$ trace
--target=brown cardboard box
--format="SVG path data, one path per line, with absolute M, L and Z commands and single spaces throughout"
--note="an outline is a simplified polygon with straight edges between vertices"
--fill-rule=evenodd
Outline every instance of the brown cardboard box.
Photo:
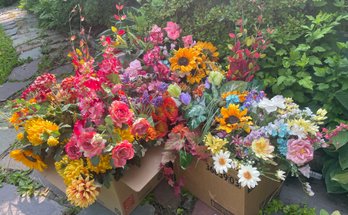
M 134 166 L 128 169 L 119 181 L 112 181 L 110 188 L 102 187 L 97 201 L 99 202 L 107 208 L 117 214 L 126 215 L 130 214 L 133 209 L 141 202 L 148 193 L 152 191 L 155 187 L 163 178 L 163 176 L 160 170 L 162 147 L 157 147 L 148 150 L 144 158 L 142 158 L 141 165 L 140 167 Z M 66 187 L 62 179 L 55 170 L 52 164 L 48 169 L 41 174 L 54 185 L 61 190 L 65 192 Z
M 269 198 L 279 190 L 281 183 L 279 183 L 263 177 L 259 183 L 254 189 L 241 188 L 238 182 L 237 172 L 233 171 L 228 174 L 216 174 L 214 167 L 203 161 L 194 161 L 185 171 L 178 167 L 176 167 L 176 173 L 178 177 L 183 177 L 185 188 L 198 198 L 222 214 L 227 215 L 257 215 L 260 209 Z

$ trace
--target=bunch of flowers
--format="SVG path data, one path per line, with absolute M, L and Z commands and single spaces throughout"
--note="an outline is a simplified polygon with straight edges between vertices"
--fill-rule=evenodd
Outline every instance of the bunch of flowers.
M 63 179 L 67 187 L 66 191 L 69 201 L 75 205 L 86 208 L 95 201 L 99 193 L 99 187 L 107 184 L 114 178 L 119 178 L 130 165 L 135 164 L 145 155 L 148 148 L 163 145 L 166 150 L 163 154 L 162 164 L 164 175 L 178 193 L 184 181 L 174 177 L 173 164 L 178 156 L 181 167 L 186 168 L 194 156 L 212 160 L 217 173 L 226 173 L 232 169 L 238 171 L 239 181 L 242 186 L 254 187 L 260 179 L 260 175 L 273 176 L 283 180 L 286 172 L 290 171 L 297 176 L 299 172 L 308 175 L 308 162 L 313 159 L 313 151 L 324 143 L 318 134 L 319 125 L 325 118 L 325 111 L 320 110 L 315 115 L 308 109 L 302 110 L 290 99 L 279 96 L 268 99 L 262 91 L 247 90 L 247 83 L 235 81 L 227 82 L 231 77 L 219 62 L 217 49 L 209 42 L 194 41 L 191 35 L 182 36 L 180 26 L 172 22 L 168 22 L 166 27 L 153 26 L 149 33 L 143 40 L 122 28 L 112 26 L 111 34 L 100 37 L 102 48 L 101 56 L 97 60 L 90 55 L 86 40 L 81 39 L 78 46 L 69 54 L 75 69 L 75 76 L 67 77 L 59 84 L 54 75 L 46 74 L 39 76 L 29 88 L 23 92 L 22 97 L 10 103 L 14 113 L 9 120 L 17 129 L 24 128 L 23 132 L 19 133 L 17 142 L 10 156 L 31 168 L 43 171 L 50 159 L 54 158 L 56 170 Z M 118 15 L 114 17 L 121 23 L 127 18 L 122 13 L 122 6 L 117 5 Z M 257 58 L 257 44 L 253 44 L 253 57 Z M 266 169 L 272 164 L 279 170 L 271 172 Z M 230 70 L 235 67 L 230 59 Z M 265 41 L 256 39 L 261 44 Z M 80 36 L 84 36 L 83 28 Z

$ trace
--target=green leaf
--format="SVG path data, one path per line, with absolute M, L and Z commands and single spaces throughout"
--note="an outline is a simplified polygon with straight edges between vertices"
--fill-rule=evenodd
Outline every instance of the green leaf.
M 326 49 L 320 46 L 315 46 L 317 47 L 314 47 L 312 51 L 313 53 L 324 52 L 326 51 Z
M 348 144 L 346 144 L 340 148 L 339 151 L 339 161 L 340 165 L 343 170 L 348 169 Z M 346 133 L 348 133 L 347 131 Z
M 299 81 L 299 85 L 300 85 L 305 88 L 308 89 L 313 90 L 313 85 L 314 85 L 313 81 L 312 81 L 310 76 L 308 76 L 304 78 Z
M 326 210 L 322 209 L 320 211 L 320 215 L 329 215 L 329 214 Z
M 95 156 L 90 159 L 92 164 L 95 166 L 99 166 L 98 165 L 100 161 L 100 157 L 99 156 Z
M 283 76 L 279 76 L 277 79 L 277 85 L 281 85 L 285 80 L 286 82 L 287 77 Z
M 348 48 L 348 42 L 345 43 L 341 42 L 337 42 L 336 44 L 339 49 L 344 49 Z
M 309 59 L 309 64 L 312 65 L 322 65 L 322 63 L 318 57 L 314 56 L 310 56 Z
M 332 178 L 332 180 L 336 181 L 341 184 L 348 184 L 348 170 L 346 171 L 344 171 L 336 173 Z
M 346 192 L 340 185 L 337 181 L 335 181 L 331 180 L 331 178 L 340 168 L 338 163 L 337 161 L 328 167 L 328 168 L 325 174 L 325 181 L 328 194 L 329 193 L 342 193 Z
M 344 90 L 346 91 L 342 91 L 336 92 L 335 97 L 344 107 L 347 111 L 348 109 L 348 90 Z
M 249 83 L 242 81 L 231 81 L 229 82 L 228 82 L 222 85 L 220 89 L 220 94 L 232 91 L 243 91 L 247 89 L 247 84 Z
M 314 71 L 315 71 L 314 74 L 315 75 L 318 77 L 325 77 L 326 74 L 328 70 L 328 68 L 313 67 Z
M 341 148 L 342 147 L 346 144 L 348 143 L 348 131 L 346 130 L 339 132 L 336 136 L 332 137 L 332 139 L 331 140 L 336 149 L 336 150 Z
M 321 83 L 318 85 L 318 89 L 322 91 L 328 89 L 329 89 L 329 85 L 325 83 Z
M 299 51 L 306 51 L 311 47 L 309 45 L 305 44 L 301 44 L 294 50 Z
M 341 213 L 337 210 L 336 210 L 332 213 L 330 214 L 332 215 L 341 215 Z
M 185 170 L 191 163 L 193 158 L 193 156 L 189 153 L 185 152 L 187 151 L 181 150 L 179 152 L 180 160 L 180 164 L 181 168 Z
M 301 67 L 303 68 L 309 63 L 309 59 L 306 55 L 305 53 L 304 53 L 301 58 L 301 59 L 296 61 L 296 64 Z

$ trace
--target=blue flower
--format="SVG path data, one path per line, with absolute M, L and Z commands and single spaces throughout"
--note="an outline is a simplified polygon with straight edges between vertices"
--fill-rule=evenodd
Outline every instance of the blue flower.
M 189 105 L 191 101 L 191 97 L 189 93 L 181 93 L 179 99 L 180 97 L 181 102 L 186 105 Z
M 278 145 L 279 144 L 278 148 L 280 153 L 284 156 L 286 156 L 287 152 L 287 140 L 282 138 L 278 138 L 277 141 Z
M 226 104 L 227 108 L 230 104 L 236 104 L 240 102 L 239 97 L 236 95 L 230 95 L 228 96 L 227 96 L 226 100 Z

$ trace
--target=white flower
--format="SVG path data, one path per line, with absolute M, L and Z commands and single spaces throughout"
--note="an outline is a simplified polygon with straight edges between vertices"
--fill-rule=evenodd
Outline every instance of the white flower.
M 285 172 L 282 170 L 277 170 L 276 175 L 276 177 L 280 180 L 284 181 L 286 178 Z
M 285 102 L 286 101 L 284 97 L 281 95 L 276 95 L 278 96 L 274 96 L 271 100 L 276 107 L 283 109 L 286 107 Z
M 305 139 L 307 136 L 303 128 L 304 127 L 297 126 L 299 125 L 295 125 L 290 127 L 290 132 L 289 130 L 290 135 L 293 135 L 298 136 L 299 139 Z
M 310 196 L 314 196 L 315 193 L 313 192 L 311 187 L 309 183 L 307 182 L 306 181 L 303 185 L 304 188 L 306 193 Z
M 214 164 L 214 168 L 216 172 L 216 173 L 220 174 L 227 173 L 228 171 L 228 169 L 232 168 L 232 164 L 231 166 L 232 160 L 228 157 L 230 157 L 230 153 L 229 151 L 223 152 L 221 149 L 220 152 L 219 152 L 213 156 Z
M 254 188 L 258 183 L 258 181 L 261 181 L 260 177 L 259 179 L 260 173 L 256 168 L 249 165 L 244 166 L 243 164 L 238 172 L 239 181 L 238 181 L 241 185 L 243 187 L 247 186 L 250 189 Z
M 267 113 L 270 113 L 276 111 L 278 107 L 279 108 L 284 109 L 286 107 L 285 102 L 285 98 L 283 96 L 279 95 L 276 96 L 271 99 L 271 100 L 267 98 L 264 98 L 258 103 L 258 107 L 263 109 L 267 111 Z

